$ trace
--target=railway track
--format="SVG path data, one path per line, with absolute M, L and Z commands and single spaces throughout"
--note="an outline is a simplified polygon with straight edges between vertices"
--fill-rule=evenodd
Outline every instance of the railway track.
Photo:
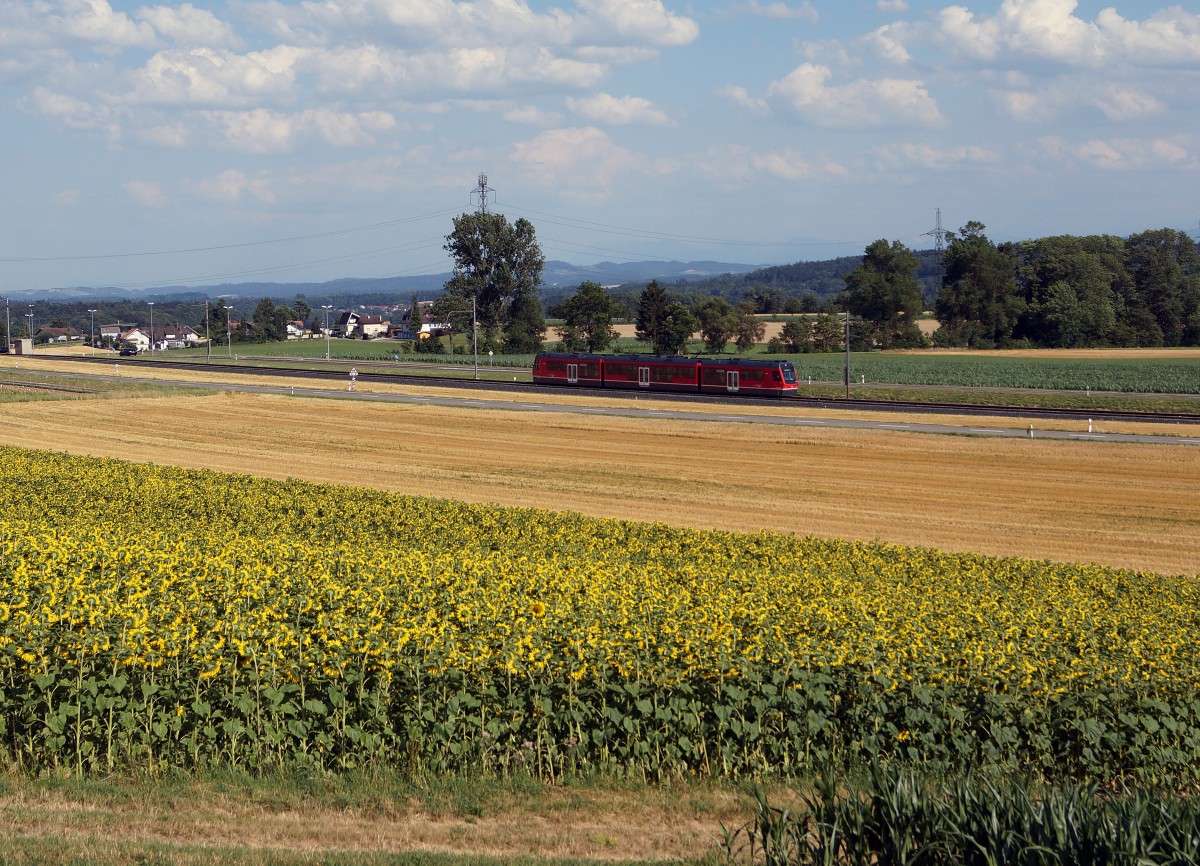
M 406 364 L 339 360 L 329 362 L 300 359 L 288 362 L 271 359 L 274 363 L 253 363 L 264 359 L 243 358 L 236 364 L 138 358 L 72 356 L 46 356 L 59 360 L 82 361 L 105 365 L 126 365 L 134 369 L 149 368 L 185 369 L 195 372 L 213 372 L 346 381 L 349 365 L 357 366 L 359 383 L 386 382 L 453 388 L 465 388 L 531 394 L 547 394 L 573 391 L 583 394 L 597 394 L 594 388 L 569 389 L 562 386 L 539 386 L 517 379 L 518 373 L 512 382 L 471 376 L 432 376 L 406 372 L 415 369 L 428 369 L 428 363 Z M 726 406 L 747 405 L 773 406 L 796 405 L 812 408 L 899 413 L 953 414 L 957 415 L 1185 424 L 1200 424 L 1200 413 L 1186 413 L 1058 407 L 1019 407 L 1001 404 L 973 404 L 945 402 L 804 397 L 780 399 L 619 390 L 600 392 L 614 396 L 636 394 L 638 399 L 685 401 Z M 512 368 L 487 368 L 483 371 L 491 376 L 512 374 Z M 306 366 L 282 366 L 287 363 L 302 363 Z

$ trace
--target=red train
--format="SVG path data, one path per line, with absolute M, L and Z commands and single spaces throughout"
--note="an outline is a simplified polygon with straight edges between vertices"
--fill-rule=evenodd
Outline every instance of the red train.
M 791 361 L 736 358 L 696 358 L 642 355 L 606 355 L 582 353 L 543 352 L 536 355 L 531 372 L 534 384 L 564 384 L 605 388 L 772 397 L 795 396 L 798 388 L 796 372 Z

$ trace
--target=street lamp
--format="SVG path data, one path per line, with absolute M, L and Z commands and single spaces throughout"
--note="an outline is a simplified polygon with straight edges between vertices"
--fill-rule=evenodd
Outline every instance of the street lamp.
M 228 355 L 231 360 L 233 356 L 232 349 L 231 324 L 231 316 L 233 312 L 233 307 L 226 305 L 226 312 L 227 334 L 227 345 Z
M 155 340 L 153 318 L 153 310 L 154 302 L 148 302 L 150 309 L 150 349 L 151 357 L 153 357 Z
M 207 360 L 211 362 L 211 337 L 209 319 L 210 307 L 206 297 L 205 304 L 205 315 L 206 337 L 206 342 Z
M 94 315 L 97 310 L 93 309 L 89 309 L 88 311 L 91 315 L 90 345 L 92 350 L 91 354 L 94 355 L 95 344 L 94 339 Z
M 330 360 L 330 337 L 329 318 L 332 305 L 322 305 L 322 307 L 325 311 L 325 333 L 327 346 L 325 356 L 326 360 Z
M 30 302 L 29 307 L 30 311 L 27 315 L 29 323 L 28 335 L 32 345 L 34 335 L 33 327 L 34 323 L 33 318 L 34 318 L 33 309 L 34 305 Z
M 5 341 L 5 348 L 11 351 L 11 333 L 10 302 L 10 298 L 6 298 L 6 318 Z

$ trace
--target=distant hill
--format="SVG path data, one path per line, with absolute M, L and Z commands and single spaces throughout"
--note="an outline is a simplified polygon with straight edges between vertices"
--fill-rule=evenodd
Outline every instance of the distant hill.
M 65 303 L 94 300 L 141 300 L 162 298 L 183 301 L 213 299 L 222 296 L 233 299 L 257 299 L 265 297 L 288 301 L 302 295 L 311 303 L 365 304 L 409 301 L 414 293 L 427 300 L 438 295 L 452 274 L 448 273 L 374 278 L 346 278 L 320 283 L 279 283 L 255 282 L 199 286 L 165 286 L 131 289 L 112 287 L 71 287 L 11 292 L 13 301 L 45 301 Z M 552 259 L 546 262 L 543 272 L 543 282 L 548 289 L 573 288 L 588 280 L 611 286 L 653 280 L 669 282 L 704 280 L 723 274 L 740 274 L 754 270 L 754 265 L 708 261 L 689 262 L 673 261 L 651 261 L 620 263 L 605 262 L 592 265 L 577 265 Z

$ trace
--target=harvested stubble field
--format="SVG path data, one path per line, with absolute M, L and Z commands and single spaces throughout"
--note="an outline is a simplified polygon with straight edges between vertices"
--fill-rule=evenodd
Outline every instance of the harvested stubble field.
M 215 395 L 9 405 L 0 407 L 0 442 L 140 461 L 368 486 L 412 494 L 545 508 L 694 527 L 754 531 L 762 529 L 1063 561 L 1081 561 L 1173 573 L 1195 573 L 1200 562 L 1200 453 L 1193 447 L 986 439 L 814 428 L 788 429 L 737 423 L 563 415 L 418 405 L 337 403 L 285 397 L 224 393 Z M 80 365 L 28 359 L 24 368 L 67 370 Z M 629 404 L 629 399 L 573 398 Z M 169 374 L 138 371 L 164 380 Z

